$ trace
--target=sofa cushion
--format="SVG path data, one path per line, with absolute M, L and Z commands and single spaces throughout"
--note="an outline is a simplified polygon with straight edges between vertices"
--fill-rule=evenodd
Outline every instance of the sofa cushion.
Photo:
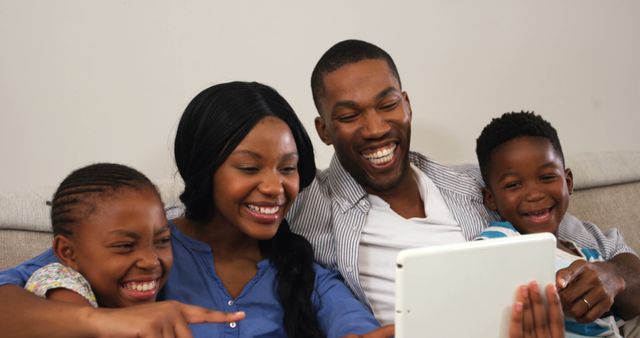
M 571 197 L 568 211 L 582 220 L 591 222 L 599 226 L 603 231 L 612 228 L 617 228 L 624 237 L 626 243 L 634 249 L 637 253 L 640 252 L 640 205 L 640 181 L 637 182 L 597 187 L 576 190 Z
M 14 230 L 6 230 L 0 230 L 0 255 L 0 270 L 2 270 L 16 265 L 39 254 L 43 251 L 51 246 L 53 237 L 50 232 Z
M 574 176 L 574 189 L 585 189 L 640 181 L 640 151 L 618 151 L 614 152 L 582 153 L 566 156 L 566 166 L 572 169 Z
M 6 229 L 38 231 L 43 232 L 51 232 L 50 211 L 47 201 L 51 200 L 56 188 L 55 186 L 46 186 L 35 189 L 12 192 L 3 191 L 0 195 L 0 205 L 3 207 L 0 210 L 0 230 Z M 155 183 L 158 189 L 165 205 L 173 210 L 177 206 L 181 206 L 179 196 L 183 188 L 183 182 L 179 179 L 174 180 L 163 180 Z

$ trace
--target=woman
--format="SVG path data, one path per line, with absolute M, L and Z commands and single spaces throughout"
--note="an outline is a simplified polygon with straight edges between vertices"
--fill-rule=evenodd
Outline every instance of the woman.
M 334 273 L 313 264 L 313 251 L 308 241 L 290 231 L 284 217 L 300 189 L 310 184 L 316 173 L 312 145 L 302 125 L 289 105 L 274 89 L 258 83 L 232 82 L 210 87 L 196 96 L 187 107 L 178 126 L 175 145 L 176 164 L 186 186 L 180 197 L 185 206 L 185 215 L 175 220 L 174 242 L 175 268 L 165 292 L 166 297 L 211 308 L 245 312 L 248 317 L 235 325 L 241 336 L 308 337 L 340 337 L 352 333 L 362 334 L 377 329 L 377 323 L 369 311 L 355 299 Z M 211 298 L 200 294 L 185 298 L 180 287 L 184 274 L 198 275 L 195 283 L 202 283 L 193 289 L 209 289 Z M 209 336 L 223 336 L 223 325 L 201 325 L 192 328 L 195 335 Z M 191 257 L 198 251 L 203 253 L 197 263 Z M 211 275 L 216 282 L 209 283 Z M 181 259 L 182 252 L 187 259 Z

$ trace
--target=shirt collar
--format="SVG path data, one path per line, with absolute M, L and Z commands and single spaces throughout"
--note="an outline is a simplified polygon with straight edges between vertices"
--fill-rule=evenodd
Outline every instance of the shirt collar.
M 344 169 L 335 153 L 334 152 L 329 168 L 329 187 L 335 200 L 338 204 L 343 212 L 355 206 L 363 199 L 367 200 L 366 198 L 368 194 L 360 184 Z
M 456 170 L 438 163 L 416 152 L 409 152 L 409 162 L 414 165 L 416 169 L 423 172 L 431 179 L 438 189 L 450 190 L 452 193 L 465 195 L 471 198 L 481 198 L 481 194 L 477 189 L 477 184 L 472 177 L 462 174 Z M 328 177 L 329 188 L 331 191 L 333 199 L 337 202 L 343 213 L 355 206 L 359 207 L 362 206 L 361 200 L 366 201 L 366 206 L 368 209 L 369 202 L 367 198 L 368 194 L 364 189 L 344 168 L 341 163 L 334 152 L 329 168 Z
M 181 232 L 177 227 L 173 221 L 169 220 L 168 222 L 173 240 L 180 242 L 183 246 L 187 247 L 192 250 L 205 253 L 209 255 L 213 256 L 212 250 L 208 244 L 204 242 L 195 239 Z M 257 265 L 259 271 L 267 267 L 273 263 L 270 260 L 265 258 L 259 261 Z

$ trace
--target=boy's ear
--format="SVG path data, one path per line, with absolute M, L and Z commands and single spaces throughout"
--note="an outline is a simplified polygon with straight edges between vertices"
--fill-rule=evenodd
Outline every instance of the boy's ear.
M 314 121 L 317 133 L 322 141 L 327 145 L 331 145 L 332 141 L 330 136 L 328 133 L 327 127 L 324 118 L 321 116 L 317 116 Z
M 496 205 L 494 196 L 490 189 L 486 187 L 482 188 L 482 193 L 483 197 L 484 205 L 491 210 L 497 212 L 497 205 Z
M 573 177 L 572 172 L 570 168 L 566 168 L 565 171 L 565 178 L 569 193 L 570 194 L 572 194 L 573 190 Z
M 61 263 L 72 268 L 77 271 L 78 267 L 76 261 L 76 249 L 71 240 L 65 236 L 61 235 L 55 235 L 53 242 L 53 250 L 55 254 L 59 259 Z

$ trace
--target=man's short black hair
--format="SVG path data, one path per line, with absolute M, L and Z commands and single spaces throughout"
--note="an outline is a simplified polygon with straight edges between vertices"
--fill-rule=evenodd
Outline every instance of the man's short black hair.
M 364 41 L 351 39 L 342 41 L 337 43 L 324 53 L 317 63 L 311 75 L 311 86 L 314 103 L 320 114 L 319 98 L 324 94 L 324 88 L 323 81 L 325 75 L 338 69 L 346 65 L 369 59 L 380 59 L 386 61 L 392 73 L 397 80 L 401 89 L 401 83 L 399 74 L 396 66 L 390 55 L 380 47 Z
M 476 142 L 476 153 L 483 178 L 486 185 L 490 168 L 490 159 L 493 152 L 501 145 L 513 139 L 524 136 L 541 137 L 548 139 L 560 157 L 564 166 L 564 157 L 560 142 L 555 128 L 547 121 L 533 112 L 522 111 L 506 113 L 498 118 L 494 118 L 482 131 Z

